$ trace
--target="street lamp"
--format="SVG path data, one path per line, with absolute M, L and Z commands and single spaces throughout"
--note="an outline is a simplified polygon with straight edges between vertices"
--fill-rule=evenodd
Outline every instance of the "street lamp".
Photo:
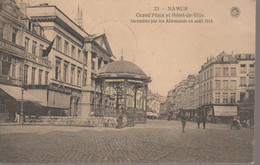
M 21 108 L 20 119 L 20 123 L 23 124 L 24 124 L 24 111 L 23 113 L 24 109 L 23 102 L 24 102 L 23 97 L 24 93 L 24 89 L 25 88 L 21 87 L 22 96 L 21 101 Z

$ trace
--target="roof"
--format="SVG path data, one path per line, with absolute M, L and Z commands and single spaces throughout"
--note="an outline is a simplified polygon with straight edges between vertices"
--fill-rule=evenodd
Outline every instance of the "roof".
M 203 70 L 207 68 L 213 64 L 229 64 L 236 63 L 238 62 L 236 58 L 237 57 L 235 57 L 231 54 L 226 54 L 224 51 L 220 53 L 217 57 L 211 58 L 205 63 L 201 66 L 201 71 L 200 69 L 199 73 Z
M 131 62 L 122 60 L 120 61 L 116 61 L 108 64 L 101 68 L 98 73 L 98 76 L 103 77 L 130 77 L 140 79 L 145 79 L 149 78 L 140 67 L 139 67 L 135 64 Z
M 237 59 L 232 55 L 230 55 L 226 54 L 224 51 L 218 55 L 216 61 L 214 62 L 223 62 L 221 63 L 226 62 L 237 62 Z

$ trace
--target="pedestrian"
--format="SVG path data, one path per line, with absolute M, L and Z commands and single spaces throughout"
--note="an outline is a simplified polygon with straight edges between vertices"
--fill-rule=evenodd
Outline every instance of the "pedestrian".
M 183 116 L 181 116 L 182 128 L 183 134 L 185 131 L 184 130 L 186 123 L 186 118 L 183 114 Z
M 205 129 L 206 125 L 206 116 L 204 114 L 202 117 L 203 129 Z
M 19 123 L 20 121 L 20 116 L 16 111 L 15 113 L 15 122 Z
M 196 120 L 198 127 L 198 129 L 200 129 L 201 117 L 199 116 L 197 116 Z

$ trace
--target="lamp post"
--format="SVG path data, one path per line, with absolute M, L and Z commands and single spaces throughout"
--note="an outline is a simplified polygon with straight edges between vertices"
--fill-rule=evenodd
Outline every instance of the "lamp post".
M 24 100 L 23 101 L 24 89 L 22 86 L 21 90 L 22 94 L 21 103 L 21 108 L 20 119 L 20 123 L 23 124 L 24 124 L 24 108 L 23 104 Z

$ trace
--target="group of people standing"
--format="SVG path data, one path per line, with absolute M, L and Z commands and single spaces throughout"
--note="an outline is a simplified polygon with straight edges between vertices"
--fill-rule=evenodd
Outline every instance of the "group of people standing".
M 204 115 L 202 116 L 198 116 L 197 115 L 196 120 L 198 127 L 199 130 L 200 128 L 200 123 L 203 123 L 203 129 L 207 128 L 206 127 L 206 116 Z M 187 119 L 185 115 L 183 115 L 179 118 L 181 118 L 182 125 L 182 129 L 183 133 L 185 132 L 184 128 L 185 130 L 186 121 Z

